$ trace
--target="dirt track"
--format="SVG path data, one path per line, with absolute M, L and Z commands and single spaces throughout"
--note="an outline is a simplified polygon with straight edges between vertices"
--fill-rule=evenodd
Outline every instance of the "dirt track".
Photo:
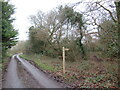
M 19 55 L 14 55 L 11 59 L 11 60 L 8 66 L 7 72 L 5 76 L 5 81 L 3 83 L 3 88 L 62 88 L 63 86 L 62 84 L 57 82 L 51 78 L 49 78 L 51 77 L 45 74 L 40 70 L 38 69 L 27 61 L 19 57 Z

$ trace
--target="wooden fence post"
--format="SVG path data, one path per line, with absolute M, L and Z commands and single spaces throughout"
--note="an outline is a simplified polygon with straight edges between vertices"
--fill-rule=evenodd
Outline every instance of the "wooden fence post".
M 63 46 L 63 74 L 65 74 L 65 48 Z

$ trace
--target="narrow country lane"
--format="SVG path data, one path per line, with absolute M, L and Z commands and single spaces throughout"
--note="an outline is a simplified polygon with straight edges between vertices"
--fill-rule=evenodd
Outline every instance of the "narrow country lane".
M 19 78 L 17 72 L 17 61 L 15 60 L 15 56 L 16 55 L 12 56 L 10 63 L 8 67 L 7 74 L 6 73 L 6 78 L 5 85 L 3 85 L 3 87 L 8 88 L 25 88 L 25 87 L 22 82 Z
M 34 66 L 27 61 L 19 57 L 19 55 L 14 55 L 11 59 L 11 60 L 8 67 L 7 72 L 5 76 L 5 80 L 3 84 L 3 88 L 62 88 L 62 84 L 60 83 L 59 83 L 51 78 L 47 75 L 45 74 Z M 28 84 L 30 85 L 27 85 Z
M 19 61 L 23 64 L 27 71 L 32 75 L 33 75 L 33 76 L 39 83 L 42 87 L 43 88 L 61 88 L 60 84 L 59 84 L 55 81 L 53 80 L 42 72 L 34 66 L 27 61 L 21 58 L 17 55 L 16 57 L 17 57 Z

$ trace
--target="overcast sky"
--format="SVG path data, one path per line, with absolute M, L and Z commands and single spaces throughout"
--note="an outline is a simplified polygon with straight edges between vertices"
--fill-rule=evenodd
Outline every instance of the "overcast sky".
M 13 15 L 16 19 L 14 23 L 14 28 L 18 30 L 19 30 L 19 37 L 18 35 L 19 40 L 25 40 L 29 37 L 26 36 L 29 34 L 25 33 L 29 31 L 28 30 L 31 25 L 30 20 L 29 22 L 28 17 L 31 15 L 35 15 L 37 12 L 38 11 L 40 10 L 44 12 L 47 12 L 58 6 L 58 5 L 70 3 L 75 3 L 79 1 L 80 0 L 10 0 L 10 4 L 11 2 L 14 6 L 15 4 L 15 14 Z

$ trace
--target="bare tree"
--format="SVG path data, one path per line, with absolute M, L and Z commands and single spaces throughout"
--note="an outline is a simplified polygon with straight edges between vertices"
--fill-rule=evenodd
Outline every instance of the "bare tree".
M 101 26 L 100 22 L 101 23 L 106 20 L 106 21 L 110 21 L 112 20 L 115 24 L 118 31 L 118 36 L 117 34 L 118 38 L 118 41 L 116 43 L 118 46 L 118 50 L 119 48 L 118 52 L 120 55 L 119 51 L 120 53 L 120 46 L 119 42 L 120 42 L 119 40 L 120 36 L 119 31 L 120 33 L 119 29 L 120 31 L 120 23 L 119 25 L 120 21 L 119 23 L 120 19 L 119 21 L 120 17 L 119 19 L 120 15 L 119 17 L 120 13 L 120 1 L 116 2 L 111 0 L 112 1 L 106 0 L 100 0 L 96 1 L 98 0 L 94 1 L 96 0 L 91 1 L 85 0 L 86 1 L 76 3 L 76 5 L 80 5 L 84 3 L 85 7 L 86 7 L 86 11 L 83 12 L 84 16 L 86 16 L 88 20 L 86 23 L 86 25 L 90 26 L 89 27 L 93 27 L 92 31 L 93 31 L 97 30 L 99 37 L 101 36 L 100 32 L 101 28 L 103 30 L 105 29 Z M 89 31 L 90 28 L 88 28 Z M 108 30 L 107 32 L 109 32 Z

